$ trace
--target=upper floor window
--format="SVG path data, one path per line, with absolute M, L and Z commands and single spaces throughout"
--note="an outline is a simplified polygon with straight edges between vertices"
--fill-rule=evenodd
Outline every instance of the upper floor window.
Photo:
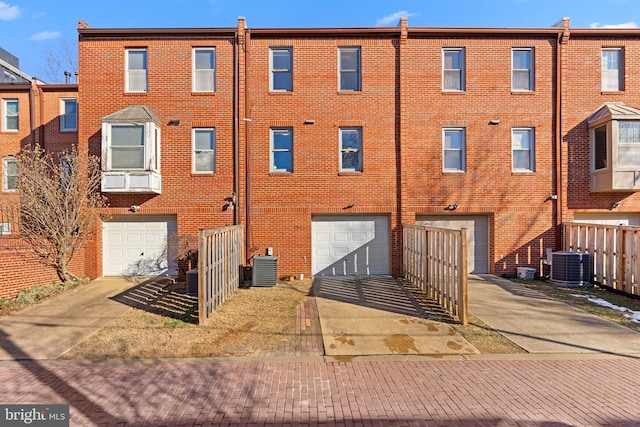
M 60 100 L 60 131 L 77 131 L 77 100 L 74 98 L 70 98 L 64 99 L 64 98 Z
M 465 53 L 464 48 L 443 48 L 443 56 L 442 87 L 443 91 L 465 91 Z
M 526 171 L 530 172 L 534 171 L 534 135 L 533 128 L 514 128 L 512 131 L 512 158 L 513 156 L 512 170 L 519 172 Z
M 602 91 L 620 91 L 624 90 L 623 85 L 624 76 L 623 57 L 623 49 L 619 48 L 604 48 L 601 52 L 601 63 L 602 67 L 601 78 L 601 85 Z
M 466 145 L 465 128 L 443 128 L 443 172 L 464 172 L 466 169 Z
M 128 170 L 135 169 L 144 170 L 145 164 L 144 125 L 129 124 L 125 125 L 124 124 L 118 125 L 114 124 L 110 126 L 111 133 L 110 162 L 110 169 L 117 170 Z
M 16 158 L 12 156 L 4 157 L 2 161 L 2 191 L 15 191 L 18 189 L 19 173 L 18 162 Z
M 12 228 L 11 226 L 12 224 L 8 222 L 0 222 L 0 235 L 11 235 L 12 233 Z
M 215 128 L 198 128 L 193 130 L 193 167 L 192 172 L 197 174 L 214 173 L 215 171 L 215 143 L 216 137 Z
M 608 126 L 604 125 L 594 129 L 593 156 L 593 169 L 596 170 L 606 169 L 608 165 L 607 150 L 607 127 Z
M 356 127 L 352 128 L 340 128 L 339 132 L 340 146 L 340 171 L 349 172 L 362 172 L 362 128 Z
M 275 128 L 271 130 L 271 172 L 293 172 L 293 128 Z
M 292 48 L 283 48 L 279 47 L 270 49 L 270 65 L 271 69 L 270 82 L 270 87 L 271 91 L 283 91 L 287 92 L 292 91 Z
M 125 70 L 126 68 L 125 83 L 127 92 L 147 92 L 148 88 L 147 83 L 147 74 L 148 70 L 147 55 L 147 49 L 127 49 L 126 51 Z
M 534 91 L 534 73 L 533 48 L 512 48 L 512 91 Z
M 339 50 L 339 91 L 361 91 L 361 70 L 360 47 L 341 47 Z
M 215 71 L 216 65 L 215 52 L 215 48 L 193 48 L 193 92 L 215 92 Z
M 4 99 L 2 105 L 2 131 L 17 131 L 19 128 L 18 99 Z

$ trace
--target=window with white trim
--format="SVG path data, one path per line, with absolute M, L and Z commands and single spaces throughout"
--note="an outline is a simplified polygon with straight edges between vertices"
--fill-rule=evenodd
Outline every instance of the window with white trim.
M 215 92 L 215 75 L 216 63 L 215 48 L 193 48 L 193 92 Z
M 271 128 L 271 142 L 270 140 L 271 150 L 270 170 L 273 172 L 293 172 L 293 128 Z
M 622 91 L 624 78 L 623 49 L 621 48 L 603 48 L 601 52 L 601 91 Z
M 7 222 L 0 222 L 0 235 L 11 235 L 11 229 L 12 231 L 11 223 Z
M 339 47 L 339 91 L 361 91 L 361 51 L 360 47 Z
M 273 91 L 288 92 L 292 91 L 292 48 L 288 47 L 274 47 L 270 49 L 270 67 L 271 71 L 270 76 L 270 90 Z
M 534 48 L 512 48 L 512 91 L 534 91 Z
M 2 131 L 18 131 L 19 127 L 19 104 L 17 99 L 3 99 L 2 106 Z
M 465 128 L 443 128 L 442 134 L 443 154 L 443 172 L 464 172 L 466 169 L 466 143 Z
M 147 92 L 148 88 L 147 80 L 148 76 L 148 72 L 147 49 L 142 49 L 137 48 L 133 49 L 126 49 L 125 62 L 126 75 L 125 76 L 125 87 L 126 92 Z
M 18 162 L 16 158 L 12 156 L 8 156 L 3 158 L 2 163 L 2 191 L 8 192 L 17 191 L 18 187 L 19 175 L 19 171 Z
M 111 140 L 110 149 L 110 170 L 145 170 L 145 150 L 144 125 L 136 124 L 112 124 L 110 127 Z
M 363 168 L 362 165 L 363 161 L 362 156 L 362 127 L 343 127 L 339 129 L 340 159 L 340 172 L 362 172 Z
M 192 172 L 195 174 L 210 174 L 215 173 L 215 168 L 216 158 L 215 153 L 216 135 L 215 128 L 193 128 L 193 161 Z
M 60 101 L 60 131 L 77 131 L 77 98 L 62 98 Z
M 443 48 L 442 79 L 442 87 L 443 91 L 465 91 L 465 52 L 464 48 Z
M 534 172 L 534 128 L 512 128 L 512 170 L 515 172 Z
M 640 121 L 625 121 L 621 120 L 617 122 L 618 126 L 618 166 L 622 168 L 638 168 L 640 165 Z

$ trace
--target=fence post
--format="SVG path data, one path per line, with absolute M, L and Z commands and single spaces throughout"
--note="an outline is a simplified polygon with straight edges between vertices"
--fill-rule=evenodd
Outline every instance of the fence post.
M 202 325 L 204 322 L 206 317 L 204 311 L 205 309 L 204 304 L 205 300 L 204 295 L 205 274 L 206 274 L 204 266 L 204 259 L 206 252 L 206 236 L 204 230 L 200 229 L 198 232 L 198 299 L 199 324 Z
M 467 229 L 462 227 L 460 237 L 461 240 L 460 245 L 460 273 L 459 294 L 461 299 L 460 303 L 460 310 L 459 317 L 463 326 L 467 326 L 468 322 L 467 314 L 468 312 L 468 282 L 467 275 L 468 277 L 467 258 L 467 241 L 466 237 Z
M 625 261 L 624 257 L 625 239 L 625 234 L 624 229 L 621 223 L 616 229 L 616 246 L 615 250 L 616 266 L 616 280 L 614 284 L 616 290 L 624 290 L 626 280 L 625 275 Z

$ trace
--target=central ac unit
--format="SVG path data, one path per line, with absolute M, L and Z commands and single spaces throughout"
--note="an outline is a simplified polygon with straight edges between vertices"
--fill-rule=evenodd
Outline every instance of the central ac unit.
M 264 287 L 275 286 L 277 282 L 277 266 L 278 258 L 274 256 L 254 256 L 253 259 L 252 282 L 252 286 L 259 287 Z
M 550 279 L 560 285 L 568 287 L 592 287 L 592 269 L 590 255 L 585 253 L 561 251 L 561 252 L 551 252 L 551 268 Z

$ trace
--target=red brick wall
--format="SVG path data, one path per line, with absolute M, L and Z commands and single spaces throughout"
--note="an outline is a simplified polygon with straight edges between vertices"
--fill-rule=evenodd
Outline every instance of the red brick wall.
M 234 92 L 234 50 L 233 39 L 192 36 L 188 38 L 158 39 L 148 35 L 135 40 L 81 37 L 79 44 L 79 103 L 81 107 L 79 140 L 80 148 L 98 156 L 101 150 L 101 122 L 103 117 L 132 105 L 146 105 L 161 121 L 161 158 L 162 194 L 107 194 L 110 206 L 106 213 L 115 214 L 129 214 L 128 209 L 131 205 L 139 205 L 142 209 L 134 215 L 161 214 L 177 214 L 178 234 L 190 233 L 196 236 L 198 228 L 215 228 L 233 224 L 233 210 L 222 210 L 226 197 L 231 197 L 234 190 Z M 216 173 L 208 175 L 192 175 L 192 131 L 193 127 L 216 127 Z M 216 93 L 192 93 L 192 47 L 216 47 Z M 148 54 L 148 93 L 125 93 L 125 48 L 146 47 Z M 102 275 L 101 239 L 99 235 L 88 252 L 96 257 L 95 267 L 91 272 L 92 277 Z M 169 126 L 168 122 L 173 119 L 181 120 L 179 126 Z
M 636 192 L 590 193 L 590 162 L 589 133 L 587 119 L 605 103 L 622 102 L 631 107 L 640 108 L 640 73 L 638 73 L 638 55 L 640 55 L 640 40 L 628 38 L 588 38 L 573 35 L 563 50 L 563 108 L 562 126 L 563 186 L 566 190 L 564 198 L 563 221 L 572 221 L 575 212 L 588 212 L 606 214 L 611 212 L 610 207 L 615 202 L 623 203 L 614 212 L 640 212 L 640 194 Z M 601 92 L 601 51 L 602 47 L 623 47 L 625 72 L 624 91 L 618 92 Z
M 60 281 L 54 269 L 39 262 L 31 250 L 16 237 L 0 237 L 0 265 L 2 265 L 2 269 L 0 269 L 0 298 L 14 298 L 20 290 L 55 283 L 59 283 Z M 80 276 L 84 276 L 85 266 L 83 249 L 76 253 L 69 268 L 72 273 Z

